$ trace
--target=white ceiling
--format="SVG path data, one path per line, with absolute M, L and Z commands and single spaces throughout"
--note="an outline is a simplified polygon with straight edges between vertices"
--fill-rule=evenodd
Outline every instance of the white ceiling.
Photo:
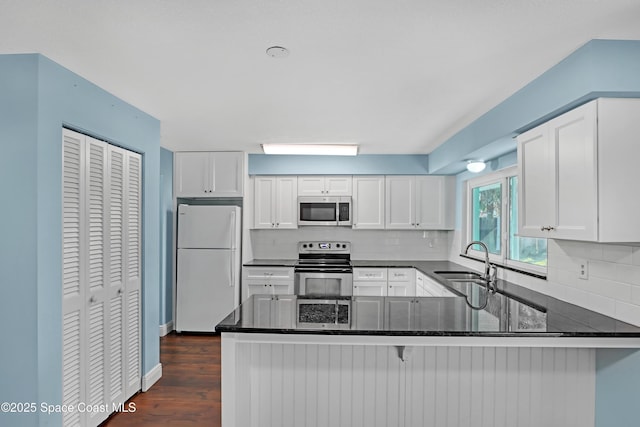
M 161 145 L 172 150 L 241 150 L 260 153 L 261 142 L 355 142 L 361 144 L 361 154 L 425 154 L 591 39 L 640 39 L 640 0 L 181 0 L 0 0 L 0 53 L 41 53 L 161 121 Z M 264 51 L 273 44 L 289 48 L 291 55 L 280 60 L 269 57 Z

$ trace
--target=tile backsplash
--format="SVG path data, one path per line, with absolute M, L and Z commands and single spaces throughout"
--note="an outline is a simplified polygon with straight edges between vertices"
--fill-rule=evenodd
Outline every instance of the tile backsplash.
M 499 269 L 499 277 L 508 281 L 632 324 L 640 326 L 640 247 L 627 245 L 618 245 L 548 239 L 548 257 L 547 280 L 543 280 L 511 271 Z M 460 236 L 457 230 L 452 240 L 450 260 L 478 271 L 482 268 L 480 263 L 460 257 Z M 587 278 L 579 278 L 580 265 L 586 262 Z
M 556 286 L 563 299 L 585 307 L 633 324 L 640 325 L 640 247 L 623 245 L 602 244 L 570 241 L 550 240 L 548 244 L 548 281 L 552 286 Z M 579 278 L 579 268 L 586 261 L 587 278 Z
M 348 241 L 352 243 L 352 259 L 385 260 L 446 260 L 448 256 L 452 232 L 445 231 L 381 230 L 354 230 L 349 228 L 310 227 L 290 230 L 250 230 L 250 237 L 254 259 L 297 259 L 297 242 L 306 240 L 311 241 L 331 240 Z

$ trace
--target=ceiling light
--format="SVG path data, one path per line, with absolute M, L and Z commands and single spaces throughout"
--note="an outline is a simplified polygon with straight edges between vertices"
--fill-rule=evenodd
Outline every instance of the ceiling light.
M 484 170 L 486 166 L 485 162 L 484 161 L 474 160 L 468 160 L 467 163 L 466 167 L 468 171 L 474 173 L 478 173 Z
M 358 145 L 354 144 L 261 144 L 263 150 L 265 154 L 290 154 L 305 155 L 329 155 L 352 156 L 356 156 L 358 149 Z
M 267 48 L 266 52 L 270 57 L 277 58 L 283 58 L 289 55 L 289 51 L 287 48 L 279 46 L 274 46 Z

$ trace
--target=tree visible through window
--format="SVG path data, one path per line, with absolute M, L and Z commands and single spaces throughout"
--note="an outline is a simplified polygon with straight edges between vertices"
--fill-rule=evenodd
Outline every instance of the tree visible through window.
M 472 234 L 473 240 L 481 241 L 487 245 L 489 252 L 496 254 L 500 254 L 501 250 L 501 228 L 502 206 L 502 185 L 499 183 L 495 183 L 484 186 L 473 188 L 472 201 L 473 199 Z
M 517 236 L 518 226 L 518 181 L 516 168 L 509 169 L 468 181 L 469 207 L 469 220 L 468 241 L 475 240 L 485 243 L 494 261 L 516 266 L 521 263 L 521 267 L 537 270 L 546 268 L 547 262 L 547 239 L 521 237 Z M 472 250 L 480 249 L 472 246 Z

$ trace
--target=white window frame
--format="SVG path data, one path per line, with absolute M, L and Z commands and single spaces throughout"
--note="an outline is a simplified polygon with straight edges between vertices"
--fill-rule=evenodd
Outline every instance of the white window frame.
M 506 266 L 516 270 L 538 274 L 546 275 L 547 267 L 540 266 L 509 259 L 509 215 L 510 211 L 509 188 L 509 177 L 518 176 L 518 170 L 517 166 L 513 166 L 475 178 L 468 179 L 466 182 L 463 206 L 465 219 L 463 223 L 464 227 L 462 234 L 461 251 L 464 255 L 464 250 L 468 243 L 472 241 L 472 189 L 478 187 L 500 182 L 502 186 L 501 209 L 502 209 L 501 220 L 501 254 L 496 254 L 489 253 L 489 261 L 501 266 Z M 478 260 L 484 261 L 485 257 L 484 251 L 476 250 L 473 245 L 468 251 L 467 255 Z

